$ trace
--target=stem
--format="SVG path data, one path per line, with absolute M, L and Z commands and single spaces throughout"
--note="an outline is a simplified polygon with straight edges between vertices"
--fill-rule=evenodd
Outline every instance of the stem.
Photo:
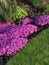
M 3 57 L 5 56 L 1 57 L 0 58 L 0 65 L 6 65 L 7 59 L 7 57 Z
M 0 57 L 0 65 L 3 65 L 3 57 Z

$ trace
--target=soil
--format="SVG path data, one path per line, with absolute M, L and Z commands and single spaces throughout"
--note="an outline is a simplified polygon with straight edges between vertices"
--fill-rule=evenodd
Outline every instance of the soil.
M 32 16 L 30 17 L 34 16 L 34 10 L 30 4 L 31 3 L 25 2 L 23 1 L 25 0 L 17 0 L 17 4 L 21 7 L 27 10 L 29 16 Z
M 43 12 L 42 6 L 46 4 L 49 4 L 49 0 L 44 0 L 40 3 L 38 7 L 36 9 L 35 7 L 31 5 L 31 3 L 26 0 L 17 0 L 17 4 L 21 7 L 27 10 L 28 14 L 28 16 L 33 17 L 40 15 L 46 14 Z

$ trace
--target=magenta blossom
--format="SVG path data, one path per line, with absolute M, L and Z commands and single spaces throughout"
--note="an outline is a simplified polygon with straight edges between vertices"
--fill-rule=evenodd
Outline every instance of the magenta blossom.
M 28 37 L 29 35 L 35 33 L 33 32 L 37 32 L 37 26 L 31 24 L 21 25 L 17 25 L 9 23 L 7 23 L 3 24 L 5 23 L 1 24 L 0 22 L 0 56 L 5 55 L 10 56 L 16 54 L 16 52 L 23 48 L 28 42 Z
M 31 22 L 33 20 L 28 17 L 25 18 L 21 20 L 21 21 L 23 25 L 24 25 Z
M 49 24 L 49 15 L 41 15 L 43 16 L 39 16 L 35 18 L 35 24 L 43 26 L 44 25 Z
M 0 28 L 0 56 L 6 54 L 4 55 L 8 55 L 7 56 L 15 54 L 17 50 L 18 52 L 19 49 L 23 49 L 21 48 L 26 44 L 27 44 L 28 41 L 26 37 L 26 39 L 22 37 L 19 36 L 21 36 L 20 33 L 20 26 L 19 26 L 12 24 L 8 25 L 10 24 L 0 24 L 1 25 Z
M 28 37 L 28 35 L 33 34 L 33 33 L 38 31 L 38 30 L 37 26 L 30 24 L 26 24 L 28 25 L 22 25 L 20 29 L 21 33 L 20 31 L 22 37 Z

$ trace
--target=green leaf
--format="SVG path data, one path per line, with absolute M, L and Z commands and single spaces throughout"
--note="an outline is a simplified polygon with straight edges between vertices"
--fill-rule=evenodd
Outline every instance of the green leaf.
M 44 12 L 49 12 L 49 4 L 47 4 L 43 6 Z
M 28 15 L 26 10 L 18 6 L 17 5 L 16 17 L 18 19 L 23 18 Z

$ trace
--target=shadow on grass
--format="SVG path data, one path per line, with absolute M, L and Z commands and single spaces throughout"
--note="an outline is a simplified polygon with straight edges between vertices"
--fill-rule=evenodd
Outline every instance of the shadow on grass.
M 6 56 L 2 56 L 1 58 L 0 56 L 0 65 L 6 65 L 6 63 L 7 63 L 9 59 L 13 58 L 15 56 L 8 56 L 10 57 Z
M 28 36 L 29 40 L 29 41 L 33 38 L 31 37 L 35 37 L 39 34 L 41 34 L 39 33 L 45 30 L 49 27 L 49 25 L 47 25 L 43 27 L 39 26 L 38 28 L 39 28 L 37 32 L 32 34 Z
M 1 57 L 0 58 L 0 65 L 6 65 L 7 61 L 8 59 L 9 61 L 9 57 L 3 56 Z

